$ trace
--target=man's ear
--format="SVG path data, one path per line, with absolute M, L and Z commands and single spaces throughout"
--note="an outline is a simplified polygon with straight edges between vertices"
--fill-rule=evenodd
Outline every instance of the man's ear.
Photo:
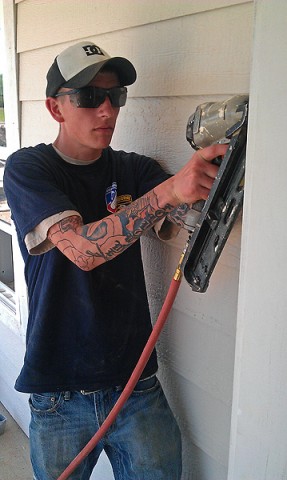
M 52 97 L 48 97 L 45 102 L 47 108 L 54 120 L 55 120 L 60 123 L 62 123 L 64 120 L 59 103 L 60 103 L 56 98 Z

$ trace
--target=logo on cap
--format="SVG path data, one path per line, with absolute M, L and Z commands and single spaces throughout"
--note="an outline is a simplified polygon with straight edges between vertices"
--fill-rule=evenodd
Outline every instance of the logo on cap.
M 105 56 L 101 49 L 98 46 L 94 45 L 85 45 L 87 46 L 83 46 L 84 51 L 85 51 L 87 56 L 94 55 L 100 55 Z

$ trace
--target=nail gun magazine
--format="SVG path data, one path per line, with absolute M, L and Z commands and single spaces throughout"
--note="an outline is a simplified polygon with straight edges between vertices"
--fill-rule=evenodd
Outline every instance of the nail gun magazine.
M 229 143 L 229 147 L 223 159 L 215 163 L 219 164 L 219 169 L 207 200 L 198 202 L 193 205 L 185 221 L 185 226 L 190 235 L 183 262 L 182 269 L 185 279 L 194 291 L 203 293 L 207 290 L 210 278 L 234 224 L 242 208 L 243 203 L 248 111 L 249 100 L 247 95 L 237 95 L 220 102 L 212 102 L 203 104 L 197 107 L 195 113 L 190 116 L 187 124 L 186 137 L 191 146 L 197 150 L 216 143 Z

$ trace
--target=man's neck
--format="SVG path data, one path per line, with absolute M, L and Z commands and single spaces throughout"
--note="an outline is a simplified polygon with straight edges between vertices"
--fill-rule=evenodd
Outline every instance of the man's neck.
M 63 155 L 71 159 L 70 163 L 77 163 L 82 164 L 87 163 L 91 163 L 95 161 L 101 157 L 103 149 L 101 148 L 97 149 L 91 148 L 84 146 L 79 145 L 75 146 L 73 140 L 74 139 L 68 139 L 64 140 L 60 134 L 53 143 L 53 147 L 59 151 Z
M 101 156 L 101 154 L 97 157 L 91 160 L 82 160 L 71 157 L 65 154 L 54 145 L 56 144 L 52 144 L 53 147 L 57 153 L 62 159 L 68 163 L 69 163 L 77 165 L 89 165 L 93 163 L 98 160 Z

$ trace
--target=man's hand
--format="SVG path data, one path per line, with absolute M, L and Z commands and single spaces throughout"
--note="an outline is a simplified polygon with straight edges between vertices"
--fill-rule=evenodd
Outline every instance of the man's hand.
M 182 169 L 172 177 L 162 184 L 155 188 L 155 190 L 160 200 L 160 205 L 169 203 L 175 206 L 182 204 L 186 204 L 191 205 L 201 199 L 206 200 L 218 171 L 218 166 L 212 163 L 215 158 L 220 156 L 224 156 L 228 148 L 227 144 L 214 144 L 194 153 L 192 157 Z

